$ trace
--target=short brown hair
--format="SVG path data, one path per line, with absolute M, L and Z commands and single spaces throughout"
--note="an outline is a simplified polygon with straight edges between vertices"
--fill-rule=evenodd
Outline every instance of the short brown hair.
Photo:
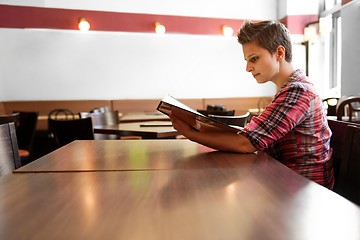
M 238 41 L 242 45 L 249 42 L 257 41 L 258 45 L 263 48 L 268 50 L 272 54 L 276 52 L 278 46 L 282 45 L 285 49 L 285 60 L 290 63 L 292 59 L 292 47 L 289 30 L 279 21 L 269 21 L 253 22 L 246 20 L 237 35 Z

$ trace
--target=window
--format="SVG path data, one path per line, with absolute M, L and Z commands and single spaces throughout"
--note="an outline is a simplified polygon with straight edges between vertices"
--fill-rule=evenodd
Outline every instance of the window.
M 342 0 L 325 0 L 324 3 L 325 7 L 324 5 L 325 9 L 323 10 L 331 10 L 335 7 L 341 5 Z
M 333 14 L 332 21 L 332 26 L 330 44 L 330 80 L 329 85 L 330 89 L 334 89 L 335 88 L 340 87 L 341 73 L 341 18 L 339 12 L 335 12 L 337 13 Z
M 341 93 L 341 18 L 340 14 L 341 4 L 341 0 L 325 0 L 324 8 L 321 14 L 320 23 L 320 32 L 322 36 L 323 40 L 324 72 L 324 79 L 328 79 L 328 83 L 324 84 L 327 88 L 325 95 L 328 95 L 330 97 L 340 97 Z

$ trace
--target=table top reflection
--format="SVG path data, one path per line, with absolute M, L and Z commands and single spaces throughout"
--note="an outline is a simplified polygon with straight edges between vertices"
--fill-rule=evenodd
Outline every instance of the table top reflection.
M 205 168 L 228 167 L 234 168 L 239 167 L 243 168 L 245 163 L 262 160 L 266 160 L 269 156 L 263 153 L 253 154 L 240 154 L 216 151 L 212 149 L 185 139 L 181 140 L 77 140 L 42 157 L 16 170 L 15 173 L 34 172 L 57 172 L 100 171 L 114 171 L 137 170 L 161 170 L 184 169 L 200 169 Z
M 261 151 L 255 154 L 240 154 L 216 151 L 188 140 L 92 140 L 82 140 L 73 142 L 35 161 L 16 170 L 14 174 L 0 177 L 0 239 L 38 239 L 144 239 L 151 240 L 204 239 L 208 240 L 227 239 L 267 240 L 312 239 L 342 239 L 351 240 L 360 238 L 360 207 L 331 191 L 301 176 Z
M 315 239 L 360 239 L 360 208 L 334 193 L 298 175 L 272 159 L 256 159 L 239 162 L 237 167 L 231 167 L 227 164 L 204 168 L 201 162 L 200 168 L 192 167 L 170 170 L 94 172 L 40 173 L 14 174 L 0 178 L 0 239 L 21 239 L 25 236 L 34 239 L 139 239 L 155 240 L 230 239 L 264 240 Z M 197 158 L 188 160 L 195 166 L 198 161 L 205 161 Z M 21 222 L 21 227 L 14 229 Z M 212 154 L 210 151 L 203 154 Z

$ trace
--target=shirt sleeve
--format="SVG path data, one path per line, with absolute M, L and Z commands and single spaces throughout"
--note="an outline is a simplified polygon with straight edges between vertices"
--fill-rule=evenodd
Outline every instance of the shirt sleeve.
M 245 126 L 243 133 L 252 143 L 258 150 L 262 151 L 291 131 L 294 127 L 300 124 L 309 114 L 310 98 L 305 86 L 300 83 L 292 83 L 280 90 L 275 96 L 273 100 L 258 117 L 253 117 L 249 124 Z

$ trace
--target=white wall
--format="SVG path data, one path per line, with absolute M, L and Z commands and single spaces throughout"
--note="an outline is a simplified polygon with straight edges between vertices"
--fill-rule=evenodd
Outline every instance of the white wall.
M 167 34 L 160 36 L 150 33 L 104 32 L 87 32 L 41 29 L 7 29 L 1 28 L 0 33 L 0 101 L 22 100 L 91 99 L 116 99 L 161 98 L 168 93 L 180 98 L 269 96 L 275 93 L 275 86 L 271 84 L 259 85 L 245 69 L 241 46 L 236 42 L 236 38 L 227 38 L 220 36 L 206 36 L 179 34 Z M 286 8 L 287 14 L 296 14 L 288 5 L 296 0 L 254 0 L 250 2 L 243 0 L 218 0 L 214 1 L 196 0 L 167 1 L 163 0 L 134 0 L 128 1 L 106 0 L 99 1 L 91 0 L 84 1 L 76 0 L 50 1 L 26 0 L 0 0 L 0 4 L 109 11 L 225 18 L 242 19 L 279 19 L 278 14 Z M 297 43 L 294 47 L 294 63 L 296 67 L 304 68 L 304 48 Z M 305 14 L 302 6 L 299 14 Z
M 278 4 L 277 13 L 278 19 L 281 19 L 287 16 L 292 15 L 317 15 L 319 12 L 319 1 L 321 0 L 300 0 L 302 1 L 296 0 L 278 0 L 277 3 Z
M 88 32 L 53 30 L 33 30 L 0 29 L 0 54 L 7 57 L 0 58 L 1 100 L 86 99 L 104 99 L 161 98 L 168 93 L 180 98 L 226 97 L 249 96 L 266 96 L 274 94 L 275 90 L 273 84 L 258 85 L 251 75 L 245 71 L 245 62 L 243 58 L 241 45 L 237 43 L 236 38 L 227 38 L 219 36 L 179 35 L 172 34 L 164 35 L 137 33 Z
M 241 45 L 236 42 L 236 37 L 230 39 L 220 36 L 202 36 L 174 34 L 167 34 L 160 36 L 151 33 L 81 32 L 76 31 L 23 29 L 0 29 L 0 101 L 19 100 L 96 99 L 126 99 L 161 98 L 168 93 L 180 98 L 267 96 L 275 94 L 275 87 L 271 84 L 259 86 L 249 73 L 246 74 Z M 51 1 L 18 0 L 0 0 L 0 4 L 111 11 L 213 17 L 243 19 L 247 18 L 258 19 L 276 19 L 276 0 L 253 0 L 250 5 L 247 1 L 231 0 L 211 1 L 199 0 L 195 1 L 191 0 L 172 1 L 158 0 L 151 1 L 145 0 L 118 1 L 112 0 L 97 1 L 93 0 L 82 1 L 78 0 Z

